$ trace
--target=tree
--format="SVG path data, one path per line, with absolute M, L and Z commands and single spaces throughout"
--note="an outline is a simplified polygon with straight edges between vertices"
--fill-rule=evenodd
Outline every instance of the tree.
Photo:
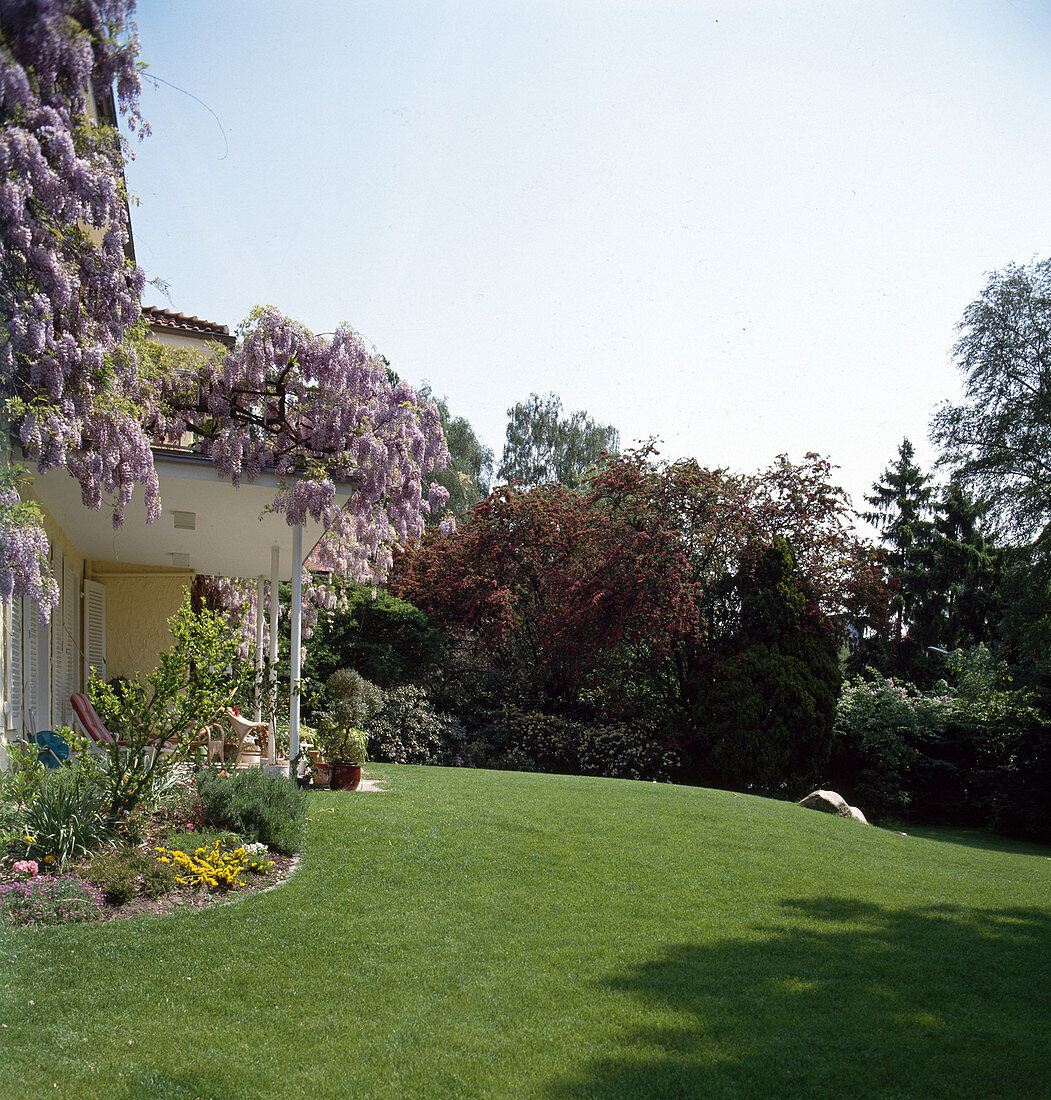
M 927 544 L 919 561 L 924 574 L 923 590 L 918 590 L 913 608 L 913 617 L 918 638 L 924 646 L 934 645 L 951 651 L 990 643 L 1003 615 L 1003 554 L 984 530 L 983 519 L 988 507 L 975 502 L 957 480 L 951 479 L 936 502 Z
M 751 787 L 775 794 L 787 792 L 792 797 L 817 780 L 830 754 L 840 679 L 837 633 L 828 621 L 807 615 L 805 596 L 790 547 L 784 539 L 776 536 L 770 545 L 756 550 L 736 579 L 741 608 L 740 625 L 717 664 L 712 689 L 701 701 L 692 751 L 697 777 L 710 784 L 733 787 Z
M 1026 266 L 1012 265 L 990 276 L 980 297 L 967 307 L 957 329 L 960 334 L 954 348 L 957 365 L 964 375 L 964 399 L 959 404 L 944 403 L 933 418 L 932 438 L 943 447 L 943 461 L 975 499 L 989 502 L 991 517 L 999 531 L 1015 540 L 1027 540 L 1042 532 L 1051 517 L 1051 262 L 1051 258 Z
M 658 463 L 651 447 L 612 458 L 590 474 L 581 492 L 551 484 L 527 491 L 513 486 L 498 489 L 476 507 L 469 522 L 451 539 L 430 538 L 398 559 L 393 587 L 485 660 L 502 668 L 510 684 L 520 684 L 529 703 L 555 712 L 596 712 L 604 719 L 640 718 L 675 732 L 694 761 L 695 776 L 727 775 L 709 760 L 713 741 L 704 731 L 715 719 L 704 708 L 732 667 L 748 667 L 768 686 L 779 656 L 769 647 L 741 666 L 740 655 L 770 641 L 760 628 L 799 640 L 790 654 L 801 677 L 810 666 L 838 670 L 835 651 L 855 604 L 878 597 L 870 557 L 852 534 L 844 493 L 831 483 L 829 463 L 812 454 L 798 467 L 783 457 L 762 474 L 744 476 L 702 468 L 695 462 Z M 763 550 L 780 538 L 795 551 L 781 575 L 755 588 Z M 770 688 L 770 705 L 806 708 L 801 694 Z M 812 714 L 826 711 L 814 692 Z M 827 730 L 821 725 L 812 731 L 820 742 Z M 811 652 L 802 636 L 818 638 Z M 783 597 L 778 616 L 769 610 Z M 765 605 L 755 591 L 768 593 Z
M 158 518 L 161 506 L 151 444 L 194 436 L 221 475 L 238 484 L 272 467 L 280 482 L 272 505 L 293 525 L 309 514 L 328 529 L 318 556 L 331 572 L 371 583 L 386 576 L 393 544 L 420 536 L 427 515 L 442 507 L 448 493 L 434 483 L 425 502 L 421 482 L 449 461 L 438 409 L 406 385 L 389 380 L 385 361 L 346 326 L 329 338 L 316 337 L 272 308 L 257 309 L 242 328 L 239 344 L 223 358 L 181 359 L 152 354 L 138 316 L 143 273 L 125 257 L 128 231 L 119 134 L 89 118 L 86 89 L 116 86 L 119 109 L 141 131 L 132 0 L 39 0 L 0 7 L 0 275 L 0 358 L 7 417 L 17 430 L 26 458 L 41 471 L 62 466 L 79 482 L 86 507 L 112 501 L 114 526 L 119 526 L 136 485 L 142 485 L 149 520 Z M 58 598 L 42 557 L 42 531 L 33 512 L 20 506 L 10 476 L 0 486 L 0 596 L 26 592 L 40 601 L 45 615 Z M 344 503 L 336 502 L 336 481 L 352 487 Z
M 872 485 L 873 492 L 864 499 L 875 509 L 861 516 L 876 527 L 888 549 L 887 562 L 892 583 L 896 589 L 893 603 L 896 623 L 897 640 L 899 644 L 912 623 L 914 607 L 926 590 L 927 574 L 921 563 L 929 540 L 932 525 L 930 520 L 932 495 L 931 475 L 923 473 L 914 461 L 915 453 L 911 443 L 906 437 L 899 446 L 897 459 L 884 470 L 880 480 Z
M 568 419 L 561 419 L 562 404 L 559 397 L 552 393 L 543 399 L 532 393 L 528 401 L 518 403 L 509 411 L 505 445 L 497 477 L 508 483 L 512 482 L 528 487 L 555 482 L 574 489 L 580 485 L 587 470 L 600 460 L 604 452 L 615 453 L 619 446 L 619 432 L 614 428 L 596 423 L 582 410 L 575 411 Z
M 438 482 L 449 494 L 447 509 L 456 517 L 463 515 L 488 494 L 493 470 L 493 452 L 478 439 L 470 423 L 463 417 L 450 415 L 446 399 L 434 397 L 428 385 L 424 385 L 418 393 L 422 401 L 434 401 L 438 409 L 449 452 L 449 461 L 445 469 L 432 478 L 428 483 Z M 437 523 L 440 517 L 432 515 L 427 522 Z

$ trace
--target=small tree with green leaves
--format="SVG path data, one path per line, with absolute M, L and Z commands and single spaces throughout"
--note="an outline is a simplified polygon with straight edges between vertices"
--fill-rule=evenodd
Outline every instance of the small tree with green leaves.
M 160 656 L 158 665 L 142 680 L 137 676 L 116 686 L 94 678 L 88 688 L 91 700 L 102 720 L 120 741 L 106 747 L 102 768 L 111 799 L 111 812 L 116 816 L 134 810 L 154 782 L 185 757 L 205 727 L 222 719 L 235 694 L 251 675 L 251 665 L 237 654 L 243 641 L 239 629 L 230 625 L 223 613 L 205 609 L 195 613 L 188 594 L 181 608 L 167 621 L 174 640 L 172 647 Z
M 383 708 L 385 700 L 384 692 L 352 669 L 344 668 L 332 673 L 326 684 L 327 709 L 319 715 L 317 739 L 325 760 L 331 763 L 364 763 L 367 754 L 368 736 L 362 729 L 371 717 Z

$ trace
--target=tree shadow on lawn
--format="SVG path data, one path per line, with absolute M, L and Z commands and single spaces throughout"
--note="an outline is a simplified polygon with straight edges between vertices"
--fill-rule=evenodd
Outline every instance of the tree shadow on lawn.
M 248 1086 L 215 1081 L 203 1074 L 190 1069 L 176 1074 L 169 1074 L 159 1071 L 148 1071 L 129 1081 L 124 1092 L 120 1094 L 120 1100 L 247 1100 L 255 1094 Z
M 1036 842 L 1006 837 L 977 828 L 959 827 L 930 826 L 913 823 L 904 823 L 890 831 L 900 830 L 910 838 L 920 838 L 1000 853 L 1051 857 L 1051 846 L 1043 845 Z
M 1051 912 L 1044 909 L 983 909 L 937 906 L 897 910 L 845 898 L 783 901 L 785 924 L 756 928 L 753 936 L 704 945 L 688 943 L 668 946 L 659 957 L 603 982 L 605 988 L 633 999 L 637 1022 L 619 1036 L 619 1052 L 587 1063 L 577 1075 L 552 1082 L 545 1095 L 556 1098 L 691 1097 L 762 1097 L 769 1100 L 826 1093 L 871 1098 L 1046 1097 L 1051 1094 Z

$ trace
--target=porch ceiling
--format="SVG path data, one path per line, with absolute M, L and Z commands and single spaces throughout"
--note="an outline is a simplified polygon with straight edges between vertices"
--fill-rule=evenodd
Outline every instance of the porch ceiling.
M 158 456 L 155 461 L 160 487 L 163 512 L 155 522 L 147 524 L 141 489 L 137 489 L 119 529 L 113 529 L 110 509 L 105 505 L 97 512 L 82 506 L 79 485 L 62 469 L 34 476 L 33 490 L 85 559 L 148 566 L 184 566 L 198 573 L 247 578 L 271 575 L 271 547 L 280 546 L 280 579 L 290 580 L 292 531 L 283 515 L 263 511 L 272 502 L 277 482 L 272 475 L 264 475 L 255 482 L 235 488 L 219 477 L 209 462 L 193 456 Z M 303 527 L 304 561 L 323 533 L 321 525 L 308 520 Z M 193 514 L 194 529 L 176 528 L 176 512 Z

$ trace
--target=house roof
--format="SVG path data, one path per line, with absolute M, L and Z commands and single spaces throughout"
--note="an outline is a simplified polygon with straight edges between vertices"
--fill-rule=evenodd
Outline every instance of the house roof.
M 232 347 L 236 340 L 229 332 L 228 326 L 172 311 L 145 305 L 142 309 L 142 315 L 151 328 L 164 332 L 202 339 L 217 341 Z

